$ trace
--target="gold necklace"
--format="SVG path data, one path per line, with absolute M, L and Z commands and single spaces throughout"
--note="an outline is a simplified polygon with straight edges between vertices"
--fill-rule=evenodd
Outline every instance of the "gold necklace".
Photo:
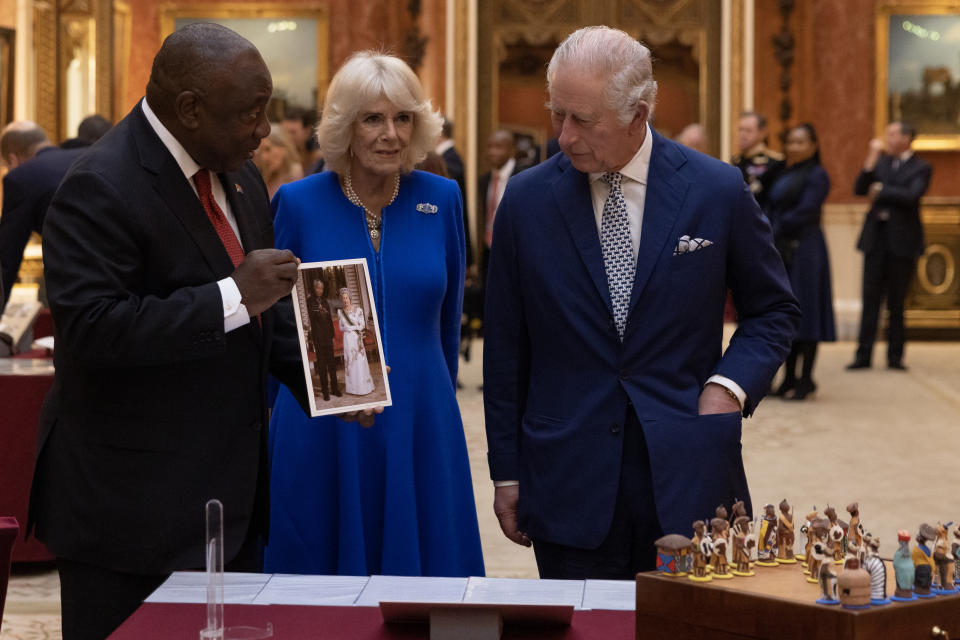
M 360 199 L 353 188 L 352 183 L 351 169 L 349 167 L 344 176 L 344 191 L 350 202 L 364 210 L 369 233 L 372 239 L 376 239 L 379 237 L 382 224 L 382 215 L 373 213 Z M 398 195 L 399 185 L 399 174 L 395 174 L 392 196 L 385 206 L 392 204 Z

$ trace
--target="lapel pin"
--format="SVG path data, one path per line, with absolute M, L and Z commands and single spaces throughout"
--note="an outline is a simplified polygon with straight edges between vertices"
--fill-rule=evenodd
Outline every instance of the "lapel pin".
M 235 183 L 235 188 L 237 192 L 238 193 L 242 194 L 243 193 L 243 189 L 239 183 Z
M 418 203 L 415 209 L 419 212 L 429 214 L 435 214 L 438 212 L 438 208 L 436 205 L 429 203 Z

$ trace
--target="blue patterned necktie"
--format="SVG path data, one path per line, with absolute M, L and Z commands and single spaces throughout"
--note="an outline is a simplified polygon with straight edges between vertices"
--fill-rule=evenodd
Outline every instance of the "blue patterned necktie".
M 601 179 L 611 186 L 602 211 L 601 230 L 600 236 L 606 276 L 617 330 L 622 342 L 635 273 L 635 269 L 629 220 L 626 203 L 621 187 L 622 175 L 618 172 L 605 172 Z

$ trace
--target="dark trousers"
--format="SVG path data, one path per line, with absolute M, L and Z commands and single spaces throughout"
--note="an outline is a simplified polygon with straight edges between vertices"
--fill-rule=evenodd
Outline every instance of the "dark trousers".
M 906 294 L 914 271 L 916 262 L 914 258 L 905 258 L 894 255 L 884 245 L 864 254 L 864 268 L 862 292 L 863 304 L 856 358 L 858 362 L 870 363 L 874 342 L 876 338 L 881 301 L 885 298 L 889 316 L 887 337 L 888 341 L 887 364 L 900 364 L 903 356 L 905 339 L 904 318 L 904 306 Z
M 340 395 L 335 362 L 332 345 L 331 343 L 328 348 L 324 349 L 315 347 L 317 358 L 314 366 L 316 371 L 320 378 L 321 392 L 326 400 L 331 392 L 335 395 Z
M 104 640 L 138 609 L 144 600 L 169 577 L 169 573 L 154 575 L 141 575 L 122 572 L 64 558 L 57 558 L 56 562 L 61 584 L 61 607 L 63 640 Z M 227 564 L 226 571 L 257 572 L 263 570 L 260 537 L 249 533 L 236 557 Z
M 663 534 L 656 514 L 647 446 L 640 424 L 632 406 L 628 406 L 627 415 L 623 432 L 624 443 L 619 486 L 612 523 L 606 539 L 595 549 L 583 549 L 535 539 L 533 545 L 541 579 L 634 579 L 636 573 L 656 569 L 656 551 L 654 543 Z

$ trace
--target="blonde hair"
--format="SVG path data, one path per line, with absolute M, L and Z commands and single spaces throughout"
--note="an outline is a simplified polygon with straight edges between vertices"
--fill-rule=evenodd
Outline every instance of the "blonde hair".
M 425 98 L 421 83 L 408 65 L 398 58 L 371 51 L 362 51 L 354 54 L 344 63 L 331 82 L 326 95 L 317 132 L 320 151 L 329 169 L 342 174 L 349 165 L 349 154 L 353 136 L 353 125 L 362 109 L 383 95 L 397 107 L 413 114 L 414 124 L 410 143 L 402 162 L 402 171 L 408 172 L 434 148 L 442 126 L 442 117 L 432 109 L 430 101 Z
M 271 122 L 270 128 L 270 132 L 267 137 L 270 143 L 283 149 L 283 160 L 281 165 L 278 170 L 268 175 L 267 170 L 259 156 L 255 154 L 254 158 L 254 162 L 260 171 L 265 181 L 267 181 L 277 176 L 284 176 L 289 175 L 295 165 L 299 166 L 300 162 L 300 157 L 286 132 L 280 124 Z

